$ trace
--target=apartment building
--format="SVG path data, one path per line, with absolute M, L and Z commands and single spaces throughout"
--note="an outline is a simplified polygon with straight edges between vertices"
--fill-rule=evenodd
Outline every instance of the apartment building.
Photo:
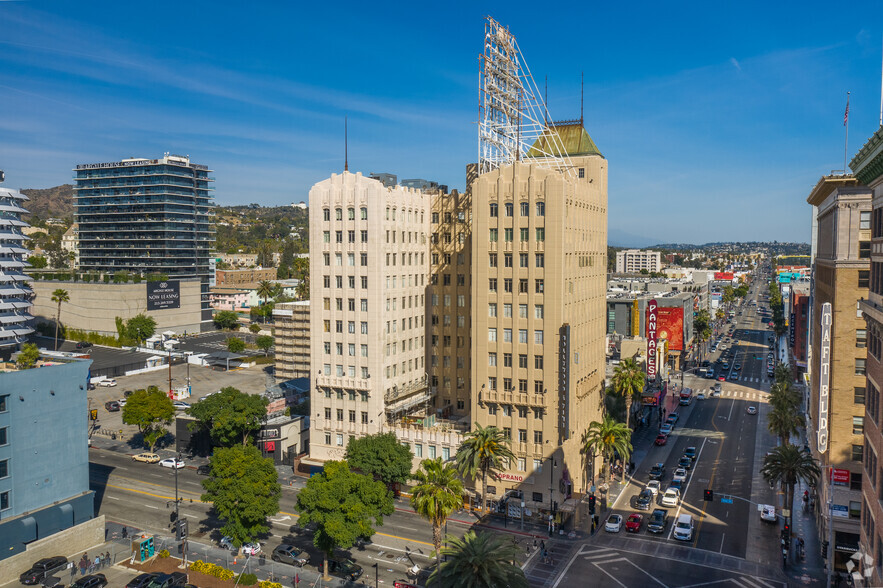
M 809 436 L 810 447 L 824 472 L 818 488 L 818 504 L 833 503 L 834 517 L 825 509 L 817 509 L 818 525 L 822 540 L 833 537 L 829 562 L 836 571 L 845 571 L 847 562 L 859 544 L 863 463 L 872 456 L 865 455 L 865 422 L 867 330 L 860 304 L 869 294 L 872 192 L 852 175 L 829 175 L 821 178 L 806 200 L 817 209 L 817 251 L 813 276 L 812 324 L 816 326 L 811 335 L 809 408 L 807 430 L 817 432 Z
M 661 252 L 657 251 L 630 249 L 616 252 L 616 258 L 615 269 L 616 273 L 639 273 L 643 270 L 649 272 L 660 272 L 662 267 Z
M 215 270 L 216 284 L 217 287 L 225 286 L 232 287 L 246 285 L 250 286 L 263 281 L 275 281 L 277 277 L 277 272 L 276 268 L 249 268 L 245 269 L 221 270 Z
M 277 381 L 282 381 L 298 378 L 310 378 L 311 353 L 310 346 L 310 300 L 292 302 L 278 303 L 274 306 L 273 313 L 275 328 L 275 376 Z
M 451 457 L 459 444 L 459 433 L 437 423 L 435 409 L 431 404 L 434 392 L 426 376 L 426 290 L 429 285 L 430 197 L 421 191 L 399 186 L 385 187 L 380 181 L 346 171 L 315 184 L 310 192 L 311 344 L 311 411 L 317 416 L 313 419 L 309 458 L 318 461 L 343 458 L 349 437 L 392 431 L 413 448 L 415 460 L 427 457 Z
M 580 123 L 554 126 L 574 167 L 562 170 L 544 166 L 536 160 L 518 162 L 484 173 L 472 183 L 472 357 L 471 420 L 483 426 L 497 426 L 511 439 L 515 458 L 484 491 L 489 501 L 498 499 L 511 490 L 521 491 L 527 506 L 535 512 L 573 509 L 572 493 L 587 491 L 591 478 L 580 450 L 581 437 L 591 421 L 599 420 L 604 376 L 607 219 L 607 163 Z
M 0 187 L 0 355 L 8 359 L 10 353 L 26 340 L 27 335 L 33 333 L 31 312 L 33 291 L 29 285 L 30 278 L 22 271 L 30 265 L 25 261 L 30 252 L 23 246 L 27 238 L 22 231 L 30 226 L 21 219 L 21 215 L 27 212 L 23 204 L 29 199 L 19 191 Z M 0 172 L 0 182 L 4 173 Z
M 880 458 L 883 454 L 883 424 L 881 420 L 880 391 L 883 386 L 883 362 L 880 357 L 883 350 L 883 128 L 880 128 L 867 142 L 851 161 L 850 166 L 860 184 L 868 186 L 872 193 L 869 289 L 865 298 L 860 303 L 860 309 L 866 322 L 867 354 L 866 359 L 865 412 L 863 424 L 864 439 L 862 483 L 860 544 L 862 551 L 873 558 L 873 565 L 867 585 L 883 585 L 883 478 L 880 468 Z

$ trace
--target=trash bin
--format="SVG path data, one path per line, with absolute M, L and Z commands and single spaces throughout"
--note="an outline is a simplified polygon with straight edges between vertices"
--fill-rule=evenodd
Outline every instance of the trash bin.
M 259 564 L 260 566 L 264 566 L 266 562 L 266 559 L 265 554 L 261 553 L 259 556 Z

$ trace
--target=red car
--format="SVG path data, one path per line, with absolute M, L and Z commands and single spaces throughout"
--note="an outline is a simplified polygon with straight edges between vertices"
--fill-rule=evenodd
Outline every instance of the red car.
M 637 513 L 633 513 L 629 515 L 629 516 L 625 524 L 626 531 L 635 533 L 639 532 L 642 524 L 643 518 L 641 514 Z
M 659 434 L 656 438 L 655 443 L 657 446 L 661 446 L 666 444 L 667 440 L 667 435 L 663 434 Z
M 725 381 L 726 379 L 725 375 L 722 374 L 717 377 L 718 381 Z

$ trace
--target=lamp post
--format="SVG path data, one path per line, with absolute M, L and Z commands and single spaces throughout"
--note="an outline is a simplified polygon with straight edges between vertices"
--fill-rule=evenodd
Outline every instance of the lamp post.
M 549 489 L 550 499 L 549 530 L 549 536 L 551 537 L 553 534 L 552 530 L 553 512 L 553 504 L 554 482 L 554 473 L 555 463 L 554 456 L 550 456 L 550 485 Z
M 375 588 L 379 588 L 379 572 L 378 563 L 374 563 L 373 566 L 375 570 Z

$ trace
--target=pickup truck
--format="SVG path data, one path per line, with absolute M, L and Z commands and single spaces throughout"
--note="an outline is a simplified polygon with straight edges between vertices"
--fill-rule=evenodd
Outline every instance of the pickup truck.
M 174 572 L 171 574 L 159 574 L 148 584 L 147 588 L 169 588 L 177 586 L 182 586 L 186 584 L 188 579 L 186 574 L 182 572 Z
M 60 570 L 67 566 L 67 559 L 63 556 L 56 556 L 42 559 L 34 563 L 31 568 L 20 575 L 20 583 L 27 585 L 34 585 L 51 576 L 53 572 Z

